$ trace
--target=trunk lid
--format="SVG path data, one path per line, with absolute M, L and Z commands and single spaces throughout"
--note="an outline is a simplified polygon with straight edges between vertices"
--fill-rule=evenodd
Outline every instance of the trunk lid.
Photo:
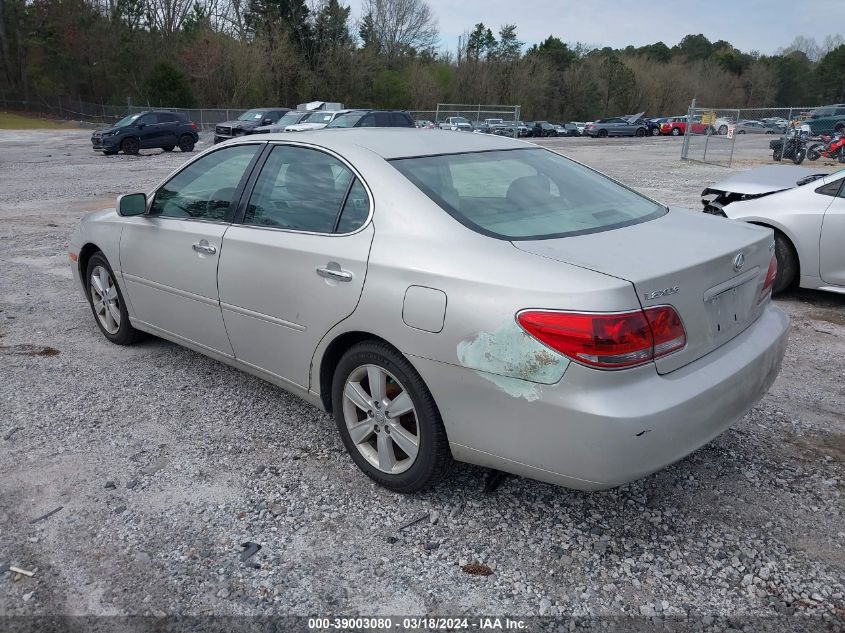
M 586 268 L 623 279 L 633 284 L 642 308 L 669 304 L 681 315 L 688 342 L 684 348 L 654 361 L 660 374 L 668 373 L 698 359 L 732 339 L 757 319 L 766 304 L 757 302 L 773 252 L 773 236 L 769 229 L 681 209 L 673 209 L 663 217 L 636 225 L 591 234 L 554 239 L 512 242 L 516 248 L 536 255 Z

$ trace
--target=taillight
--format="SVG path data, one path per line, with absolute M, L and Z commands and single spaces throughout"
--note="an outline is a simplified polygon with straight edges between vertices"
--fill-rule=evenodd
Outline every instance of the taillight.
M 191 121 L 191 125 L 192 129 L 197 130 L 198 128 L 197 124 L 195 122 Z
M 777 260 L 775 255 L 773 255 L 770 262 L 764 283 L 758 298 L 758 304 L 770 297 L 777 274 Z
M 670 306 L 660 306 L 642 310 L 620 313 L 584 313 L 541 311 L 523 311 L 517 317 L 518 322 L 529 334 L 545 344 L 572 359 L 593 367 L 615 369 L 639 365 L 682 348 L 686 345 L 685 331 L 678 313 Z

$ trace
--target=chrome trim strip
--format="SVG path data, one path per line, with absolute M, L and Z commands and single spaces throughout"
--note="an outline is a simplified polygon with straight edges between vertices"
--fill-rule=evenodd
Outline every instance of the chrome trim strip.
M 219 300 L 213 299 L 162 284 L 161 283 L 138 277 L 128 273 L 122 272 L 124 279 L 129 282 L 134 282 L 160 291 L 167 292 L 208 305 L 219 307 Z
M 742 285 L 758 276 L 760 269 L 759 265 L 740 275 L 717 285 L 707 290 L 703 295 L 703 301 L 707 303 L 717 296 L 723 293 Z
M 223 310 L 225 310 L 271 323 L 272 324 L 303 332 L 307 330 L 306 326 L 268 315 L 250 310 L 242 307 L 231 304 L 221 302 L 220 305 Z

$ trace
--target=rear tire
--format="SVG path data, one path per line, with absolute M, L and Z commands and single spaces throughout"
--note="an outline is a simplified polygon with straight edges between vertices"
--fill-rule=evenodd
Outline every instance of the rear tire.
M 637 137 L 644 137 L 646 134 L 646 130 L 643 128 L 638 128 L 635 133 L 636 138 Z
M 123 140 L 121 144 L 121 148 L 124 153 L 128 155 L 138 155 L 140 148 L 140 142 L 135 138 L 130 137 Z
M 422 379 L 407 359 L 386 343 L 372 340 L 356 344 L 342 356 L 334 372 L 332 388 L 332 405 L 336 424 L 345 447 L 357 466 L 375 482 L 393 491 L 404 493 L 417 492 L 434 484 L 443 474 L 451 461 L 446 433 L 439 412 L 432 396 Z M 390 404 L 407 395 L 410 399 L 406 405 L 412 409 L 402 416 L 390 417 Z M 416 438 L 416 454 L 412 459 L 392 437 Z M 382 467 L 382 441 L 390 446 L 390 454 L 398 472 L 394 474 Z M 370 387 L 369 380 L 370 375 L 384 376 L 382 398 L 378 398 L 378 388 Z M 356 385 L 353 391 L 361 405 L 345 394 L 350 392 L 350 385 Z M 367 429 L 358 431 L 353 441 L 349 428 L 358 429 L 365 425 Z M 391 390 L 399 394 L 391 397 Z M 410 463 L 402 463 L 410 458 Z
M 681 129 L 677 127 L 673 127 L 671 133 L 671 135 L 675 136 L 679 136 L 681 134 L 680 130 Z
M 813 161 L 817 160 L 820 156 L 820 148 L 824 146 L 821 144 L 814 144 L 807 147 L 806 157 L 808 160 Z
M 605 129 L 600 129 L 598 133 L 598 137 L 603 138 L 607 138 L 608 136 L 608 131 Z
M 806 155 L 806 149 L 801 149 L 793 152 L 792 160 L 794 164 L 799 165 L 803 162 Z
M 652 129 L 651 134 L 653 136 L 659 136 L 660 134 L 660 128 L 658 127 L 656 127 Z
M 779 162 L 782 160 L 783 156 L 783 148 L 781 145 L 780 147 L 776 147 L 773 151 L 773 160 Z
M 191 152 L 194 150 L 195 144 L 194 138 L 187 134 L 185 134 L 180 137 L 179 142 L 179 147 L 182 152 Z
M 136 342 L 142 337 L 142 333 L 134 328 L 130 322 L 122 293 L 117 283 L 115 275 L 105 255 L 101 252 L 97 252 L 89 259 L 85 274 L 86 283 L 85 287 L 91 309 L 99 329 L 108 340 L 119 345 L 130 345 Z
M 727 135 L 728 130 L 728 126 L 726 125 L 721 125 L 718 129 L 718 134 L 721 135 Z
M 781 232 L 775 230 L 775 253 L 778 269 L 772 291 L 773 295 L 779 294 L 790 287 L 794 283 L 799 271 L 799 261 L 794 248 L 789 239 Z

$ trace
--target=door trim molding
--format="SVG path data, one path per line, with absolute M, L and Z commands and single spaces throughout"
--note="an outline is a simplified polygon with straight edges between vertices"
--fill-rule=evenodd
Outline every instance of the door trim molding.
M 210 298 L 173 287 L 133 275 L 129 273 L 123 272 L 123 276 L 127 282 L 133 282 L 161 291 L 167 292 L 189 299 L 212 306 L 219 307 L 220 305 L 219 300 Z
M 250 310 L 236 305 L 220 302 L 220 307 L 224 310 L 250 317 L 294 330 L 303 332 L 307 330 L 306 326 L 268 315 Z

